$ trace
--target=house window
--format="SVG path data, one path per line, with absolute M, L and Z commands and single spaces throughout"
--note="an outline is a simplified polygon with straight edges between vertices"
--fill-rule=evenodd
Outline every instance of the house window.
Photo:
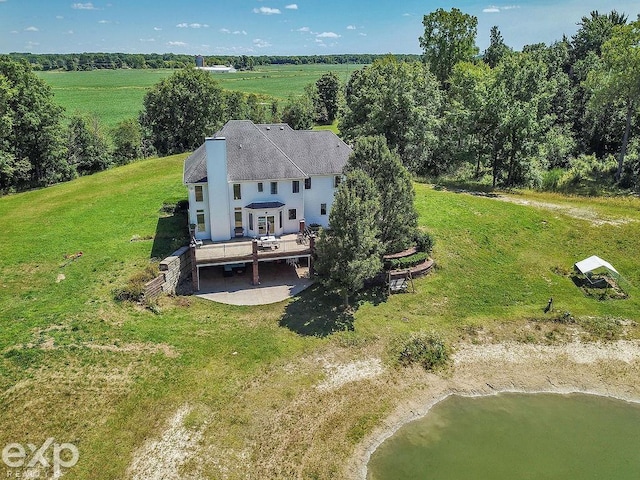
M 334 177 L 334 188 L 337 188 L 340 184 L 342 180 L 342 177 L 338 175 Z
M 279 211 L 279 228 L 282 228 L 283 222 L 283 212 L 281 211 Z
M 204 232 L 206 231 L 204 210 L 197 210 L 196 215 L 197 231 L 200 232 Z
M 233 187 L 234 196 L 234 200 L 240 200 L 241 198 L 241 184 L 234 184 Z
M 253 231 L 253 213 L 249 213 L 249 225 L 248 227 L 250 231 Z
M 311 178 L 309 177 L 304 180 L 304 187 L 306 190 L 311 189 Z
M 264 183 L 260 182 L 257 184 L 257 188 L 259 193 L 263 192 L 263 184 Z
M 293 180 L 292 183 L 292 193 L 299 193 L 300 189 L 300 182 L 297 180 Z
M 242 213 L 241 209 L 236 209 L 235 214 L 234 212 L 235 220 L 235 227 L 238 228 L 242 228 Z
M 202 202 L 203 200 L 203 187 L 199 185 L 195 186 L 195 201 L 198 202 Z
M 289 209 L 288 213 L 289 215 L 289 220 L 295 220 L 297 216 L 297 210 L 295 209 Z
M 327 213 L 327 205 L 326 203 L 322 203 L 320 207 L 320 214 L 322 215 L 326 215 Z
M 270 186 L 271 190 L 271 194 L 274 195 L 278 193 L 278 183 L 276 182 L 271 182 Z

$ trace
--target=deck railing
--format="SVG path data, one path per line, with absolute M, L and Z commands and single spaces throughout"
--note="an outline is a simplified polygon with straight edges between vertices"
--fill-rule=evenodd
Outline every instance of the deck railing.
M 251 261 L 253 253 L 253 246 L 251 241 L 236 242 L 206 244 L 196 249 L 196 260 L 198 264 L 207 263 L 225 262 L 226 260 Z M 290 256 L 299 253 L 302 255 L 308 254 L 310 249 L 309 244 L 301 243 L 295 238 L 279 238 L 272 246 L 258 247 L 258 258 L 265 257 L 273 258 Z

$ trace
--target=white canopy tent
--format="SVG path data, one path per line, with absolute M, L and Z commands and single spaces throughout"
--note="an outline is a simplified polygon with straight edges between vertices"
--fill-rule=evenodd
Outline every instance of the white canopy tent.
M 608 262 L 595 255 L 574 264 L 574 268 L 584 275 L 591 283 L 591 274 L 598 269 L 603 268 L 609 271 L 616 277 L 620 276 L 619 272 Z

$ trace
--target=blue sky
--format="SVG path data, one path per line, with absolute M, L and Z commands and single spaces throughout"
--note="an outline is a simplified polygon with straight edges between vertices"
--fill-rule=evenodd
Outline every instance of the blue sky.
M 451 2 L 431 0 L 384 1 L 363 0 L 95 0 L 91 2 L 68 0 L 0 0 L 0 52 L 66 53 L 75 52 L 113 52 L 176 53 L 214 55 L 305 55 L 343 53 L 420 53 L 418 38 L 423 32 L 422 17 L 438 8 L 448 9 L 456 7 L 479 18 L 477 45 L 483 50 L 488 46 L 490 26 L 498 25 L 506 43 L 517 50 L 526 44 L 541 42 L 550 43 L 576 31 L 576 22 L 593 10 L 608 12 L 613 9 L 626 13 L 633 21 L 640 12 L 640 2 L 636 0 L 509 0 L 505 3 L 492 0 L 462 0 Z

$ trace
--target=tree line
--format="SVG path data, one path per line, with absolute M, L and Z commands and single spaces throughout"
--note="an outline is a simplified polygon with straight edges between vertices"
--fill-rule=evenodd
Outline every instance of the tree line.
M 98 69 L 170 69 L 183 68 L 195 64 L 195 60 L 193 55 L 167 53 L 163 54 L 95 53 L 49 54 L 15 53 L 9 53 L 9 58 L 18 61 L 26 60 L 35 71 L 48 71 L 52 70 L 69 71 L 82 71 Z M 206 65 L 228 65 L 240 70 L 251 70 L 257 66 L 273 65 L 352 64 L 369 64 L 383 56 L 378 54 L 342 54 L 338 55 L 280 56 L 263 55 L 259 56 L 238 55 L 234 56 L 203 56 Z M 411 61 L 419 59 L 419 55 L 402 54 L 395 57 L 402 61 Z
M 586 188 L 589 193 L 604 187 L 640 188 L 639 110 L 640 96 L 640 20 L 631 23 L 624 14 L 592 12 L 581 19 L 576 35 L 548 45 L 535 43 L 517 52 L 505 44 L 497 26 L 491 29 L 491 44 L 481 56 L 475 44 L 477 19 L 454 8 L 450 11 L 438 10 L 424 16 L 425 33 L 418 39 L 424 53 L 420 60 L 385 56 L 354 72 L 344 86 L 335 74 L 328 73 L 306 89 L 303 95 L 292 97 L 282 105 L 272 98 L 223 91 L 211 74 L 189 67 L 176 72 L 147 91 L 139 118 L 123 122 L 111 131 L 104 131 L 95 118 L 76 117 L 64 122 L 62 110 L 53 103 L 51 89 L 35 76 L 28 62 L 0 56 L 0 191 L 36 187 L 91 173 L 147 155 L 181 153 L 195 148 L 229 119 L 250 119 L 256 123 L 285 122 L 300 130 L 338 120 L 341 134 L 352 145 L 360 137 L 381 135 L 413 176 L 481 182 L 500 187 L 525 186 L 561 190 Z
M 230 119 L 249 119 L 256 123 L 276 123 L 284 120 L 299 128 L 310 128 L 315 123 L 331 123 L 336 117 L 338 108 L 339 80 L 334 73 L 325 74 L 316 84 L 310 85 L 302 97 L 292 97 L 285 105 L 273 98 L 233 91 L 224 91 L 210 73 L 189 66 L 177 71 L 151 88 L 146 94 L 140 116 L 123 121 L 110 130 L 104 128 L 97 117 L 76 115 L 66 118 L 62 108 L 55 104 L 51 88 L 34 73 L 27 62 L 0 56 L 0 192 L 18 191 L 68 180 L 153 155 L 165 155 L 185 152 L 197 148 L 206 136 L 211 135 Z
M 477 19 L 454 8 L 450 11 L 438 10 L 424 17 L 425 34 L 418 39 L 424 52 L 423 62 L 400 62 L 392 58 L 379 60 L 352 75 L 345 88 L 345 103 L 340 123 L 341 134 L 349 141 L 363 135 L 382 134 L 414 174 L 433 178 L 447 176 L 454 179 L 483 181 L 495 187 L 527 186 L 554 189 L 565 189 L 590 183 L 593 188 L 605 185 L 627 188 L 640 186 L 640 145 L 638 116 L 640 112 L 640 20 L 631 23 L 626 16 L 615 11 L 605 14 L 594 11 L 580 20 L 577 34 L 549 45 L 539 44 L 525 46 L 521 52 L 516 52 L 505 44 L 497 26 L 491 29 L 491 44 L 481 56 L 475 44 Z

